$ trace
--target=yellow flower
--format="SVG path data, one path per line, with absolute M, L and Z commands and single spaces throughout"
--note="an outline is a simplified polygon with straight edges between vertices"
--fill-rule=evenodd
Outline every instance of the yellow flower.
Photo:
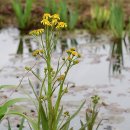
M 56 28 L 58 29 L 62 28 L 66 28 L 67 26 L 68 25 L 64 22 L 59 22 Z
M 70 48 L 71 51 L 75 51 L 77 49 L 73 48 Z
M 44 29 L 38 29 L 36 30 L 30 31 L 29 34 L 32 35 L 37 35 L 35 36 L 41 35 L 44 31 Z
M 52 25 L 56 25 L 58 22 L 58 20 L 56 19 L 52 19 L 52 23 L 51 21 Z
M 41 22 L 42 24 L 48 26 L 52 26 L 52 24 L 47 20 L 49 19 L 43 19 Z
M 43 19 L 47 19 L 52 17 L 51 16 L 49 13 L 45 13 L 43 16 Z
M 73 52 L 70 50 L 66 50 L 67 54 L 71 54 Z
M 60 18 L 58 14 L 53 14 L 55 15 L 51 15 L 53 16 L 50 18 L 55 19 L 61 20 L 60 19 Z
M 71 54 L 74 56 L 78 57 L 79 53 L 78 55 L 78 52 L 74 51 L 73 50 Z
M 72 59 L 69 55 L 67 59 L 68 61 L 72 61 Z
M 32 54 L 33 56 L 37 56 L 39 54 L 43 53 L 45 51 L 41 50 L 35 50 Z
M 66 75 L 60 75 L 58 79 L 56 80 L 60 81 L 64 80 L 65 76 Z

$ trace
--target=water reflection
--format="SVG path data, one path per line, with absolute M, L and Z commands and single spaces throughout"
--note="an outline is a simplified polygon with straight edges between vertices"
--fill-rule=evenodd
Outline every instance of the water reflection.
M 24 48 L 26 48 L 30 54 L 32 51 L 32 47 L 31 43 L 30 38 L 25 38 L 25 35 L 24 35 L 20 33 L 19 40 L 19 42 L 17 52 L 16 54 L 22 55 L 24 52 Z

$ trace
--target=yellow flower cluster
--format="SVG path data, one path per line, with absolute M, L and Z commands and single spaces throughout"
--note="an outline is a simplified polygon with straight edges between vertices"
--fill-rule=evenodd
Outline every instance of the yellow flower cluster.
M 38 29 L 36 30 L 30 31 L 29 34 L 32 35 L 37 35 L 35 36 L 41 35 L 44 31 L 44 29 Z
M 71 48 L 68 50 L 65 51 L 67 52 L 68 56 L 67 60 L 73 63 L 73 65 L 80 63 L 79 62 L 79 60 L 76 60 L 82 56 L 77 52 L 75 48 Z M 65 59 L 64 58 L 64 60 L 65 60 Z
M 32 54 L 33 56 L 37 56 L 38 54 L 42 54 L 43 52 L 43 50 L 35 50 Z
M 50 15 L 49 13 L 45 13 L 43 16 L 42 21 L 41 19 L 41 24 L 45 25 L 43 26 L 53 27 L 57 29 L 60 29 L 68 27 L 66 26 L 68 25 L 64 22 L 61 22 L 60 20 L 60 16 L 58 14 Z M 44 31 L 44 29 L 39 29 L 31 31 L 28 33 L 31 35 L 39 36 L 37 35 L 42 35 L 42 34 Z
M 68 50 L 66 50 L 67 53 L 70 57 L 71 55 L 76 57 L 79 58 L 82 56 L 74 49 L 76 48 L 71 48 Z
M 49 26 L 57 28 L 55 29 L 66 28 L 67 26 L 67 24 L 63 22 L 58 21 L 60 20 L 60 18 L 58 14 L 51 15 L 47 13 L 46 12 L 43 16 L 43 17 L 41 21 L 41 23 L 45 26 Z

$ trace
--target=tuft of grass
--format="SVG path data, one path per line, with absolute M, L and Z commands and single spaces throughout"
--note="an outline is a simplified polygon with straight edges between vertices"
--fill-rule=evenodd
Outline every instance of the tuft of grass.
M 109 73 L 111 73 L 111 69 L 113 74 L 118 73 L 120 74 L 122 72 L 123 64 L 124 66 L 123 53 L 123 44 L 122 46 L 123 42 L 122 42 L 124 38 L 125 40 L 124 30 L 125 24 L 124 17 L 124 13 L 122 8 L 121 3 L 113 2 L 111 2 L 111 6 L 110 11 L 111 11 L 110 16 L 110 27 L 113 37 L 112 35 L 113 39 L 113 44 L 111 46 L 111 58 L 110 62 Z
M 17 18 L 18 24 L 20 29 L 24 29 L 28 26 L 31 14 L 33 0 L 26 0 L 26 4 L 24 9 L 22 6 L 22 4 L 20 0 L 13 0 L 12 2 L 12 6 Z
M 124 28 L 125 24 L 124 19 L 124 15 L 122 7 L 120 4 L 121 3 L 117 3 L 113 2 L 111 4 L 110 12 L 111 10 L 110 17 L 110 28 L 112 32 L 114 37 L 118 39 L 118 38 L 122 38 L 123 36 Z
M 110 12 L 107 8 L 103 7 L 100 6 L 98 2 L 95 1 L 92 6 L 91 9 L 90 13 L 91 11 L 91 19 L 87 20 L 85 24 L 85 26 L 89 31 L 90 33 L 94 35 L 98 33 L 96 32 L 100 32 L 98 31 L 105 28 L 108 26 L 110 16 Z

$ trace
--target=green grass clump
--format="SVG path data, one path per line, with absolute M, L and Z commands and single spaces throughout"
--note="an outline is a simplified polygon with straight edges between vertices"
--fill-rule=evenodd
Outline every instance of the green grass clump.
M 31 14 L 33 0 L 26 0 L 26 4 L 24 9 L 22 6 L 22 4 L 20 0 L 13 0 L 12 2 L 12 6 L 17 18 L 18 24 L 20 29 L 24 29 L 28 27 L 26 26 L 28 26 Z

